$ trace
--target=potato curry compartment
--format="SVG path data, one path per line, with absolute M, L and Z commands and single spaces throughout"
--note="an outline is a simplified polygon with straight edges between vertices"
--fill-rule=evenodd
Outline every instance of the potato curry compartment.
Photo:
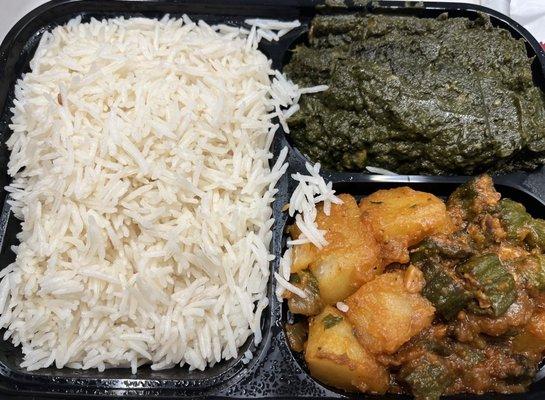
M 329 217 L 318 207 L 317 226 L 325 232 L 327 243 L 321 250 L 311 244 L 293 246 L 293 268 L 290 282 L 308 294 L 304 299 L 292 293 L 286 293 L 290 313 L 303 315 L 298 323 L 286 325 L 290 346 L 296 351 L 302 351 L 311 375 L 326 384 L 346 390 L 380 393 L 411 393 L 418 399 L 438 399 L 441 395 L 490 392 L 517 393 L 526 390 L 535 375 L 545 347 L 545 221 L 533 218 L 519 202 L 501 198 L 489 176 L 483 175 L 468 181 L 453 192 L 446 202 L 431 194 L 404 187 L 377 191 L 361 199 L 359 205 L 351 195 L 341 194 L 342 204 L 332 204 Z M 291 226 L 288 231 L 293 239 L 298 239 L 299 231 Z

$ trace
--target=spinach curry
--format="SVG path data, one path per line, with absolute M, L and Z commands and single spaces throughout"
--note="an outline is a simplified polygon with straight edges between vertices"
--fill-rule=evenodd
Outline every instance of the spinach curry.
M 382 167 L 399 173 L 456 174 L 472 174 L 484 171 L 504 171 L 535 168 L 545 161 L 545 124 L 544 95 L 532 82 L 531 63 L 523 41 L 515 39 L 504 29 L 493 27 L 485 15 L 474 21 L 463 18 L 449 18 L 445 15 L 435 19 L 400 16 L 351 14 L 315 17 L 311 24 L 308 44 L 297 45 L 285 70 L 289 77 L 301 86 L 328 85 L 328 91 L 302 97 L 300 102 L 301 110 L 290 119 L 291 136 L 296 146 L 313 161 L 320 161 L 326 168 L 334 170 L 362 170 L 367 166 Z

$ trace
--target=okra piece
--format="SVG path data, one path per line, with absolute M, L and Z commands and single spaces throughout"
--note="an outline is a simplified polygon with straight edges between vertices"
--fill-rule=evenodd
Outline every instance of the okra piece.
M 486 359 L 486 357 L 483 350 L 478 349 L 466 346 L 459 345 L 457 355 L 464 360 L 465 365 L 471 367 L 476 365 L 480 363 Z
M 501 199 L 499 206 L 500 219 L 509 239 L 515 241 L 521 242 L 525 239 L 529 232 L 529 225 L 533 218 L 526 211 L 524 205 L 509 199 Z
M 400 378 L 408 384 L 411 388 L 412 393 L 416 400 L 438 400 L 443 393 L 452 383 L 454 379 L 453 374 L 439 358 L 425 355 L 404 366 L 400 372 Z
M 462 281 L 439 264 L 431 263 L 426 263 L 422 268 L 426 282 L 425 286 L 422 293 L 434 306 L 439 314 L 440 314 L 447 320 L 453 319 L 468 304 L 472 297 L 470 293 L 465 289 Z
M 493 182 L 490 176 L 486 175 L 481 175 L 467 182 L 460 186 L 452 193 L 447 202 L 447 209 L 451 210 L 460 209 L 463 213 L 463 220 L 468 221 L 483 213 L 495 209 L 500 196 L 498 192 L 494 189 Z
M 320 313 L 324 306 L 319 294 L 319 290 L 318 283 L 316 279 L 309 270 L 304 270 L 290 276 L 290 283 L 301 289 L 306 295 L 305 299 L 294 294 L 288 299 L 288 307 L 291 312 L 295 314 L 300 314 L 308 316 L 316 315 Z
M 478 303 L 470 304 L 470 309 L 475 313 L 492 315 L 497 317 L 503 315 L 515 300 L 517 296 L 515 285 L 515 280 L 509 271 L 504 267 L 496 254 L 487 254 L 479 256 L 474 256 L 464 263 L 457 266 L 456 271 L 466 279 L 467 285 L 471 288 Z
M 440 264 L 446 259 L 461 259 L 466 258 L 471 254 L 469 249 L 454 241 L 444 240 L 440 240 L 429 238 L 424 241 L 415 249 L 411 253 L 411 262 L 422 270 L 426 281 L 426 285 L 423 290 L 422 294 L 432 303 L 438 312 L 447 320 L 451 320 L 467 305 L 471 298 L 471 294 L 465 289 L 462 281 L 452 272 L 448 271 L 446 267 Z
M 516 272 L 521 278 L 527 289 L 540 291 L 545 290 L 545 256 L 541 255 L 530 255 L 530 256 L 519 258 L 513 262 Z
M 532 247 L 536 247 L 545 251 L 545 220 L 532 218 L 523 205 L 509 199 L 501 200 L 499 208 L 502 224 L 507 233 L 509 239 L 518 242 L 525 242 Z
M 302 322 L 298 322 L 293 324 L 286 324 L 285 327 L 286 336 L 288 341 L 289 346 L 293 351 L 300 352 L 304 351 L 304 345 L 307 340 L 308 334 L 308 327 L 307 323 Z
M 472 253 L 471 249 L 466 245 L 454 240 L 453 241 L 445 239 L 429 238 L 423 241 L 419 246 L 411 250 L 411 263 L 418 265 L 432 260 L 437 262 L 444 258 L 449 259 L 463 259 L 469 257 Z
M 529 233 L 527 239 L 528 244 L 533 247 L 538 247 L 541 251 L 545 251 L 545 220 L 541 219 L 532 219 L 529 225 Z

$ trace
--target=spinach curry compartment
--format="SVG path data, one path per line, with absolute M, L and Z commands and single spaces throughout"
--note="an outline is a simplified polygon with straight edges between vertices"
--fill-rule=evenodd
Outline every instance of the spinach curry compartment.
M 533 84 L 531 62 L 523 40 L 512 37 L 509 31 L 491 25 L 489 18 L 483 15 L 475 20 L 464 18 L 450 18 L 445 14 L 436 19 L 408 16 L 345 14 L 339 15 L 318 15 L 310 22 L 309 43 L 296 46 L 285 69 L 288 76 L 301 86 L 328 85 L 328 91 L 306 96 L 300 100 L 301 110 L 289 119 L 291 137 L 295 146 L 312 161 L 319 162 L 328 169 L 340 171 L 362 171 L 368 166 L 384 168 L 401 174 L 468 175 L 485 172 L 508 172 L 519 169 L 530 170 L 542 165 L 545 159 L 545 104 L 543 92 Z
M 535 377 L 545 346 L 545 221 L 531 216 L 521 204 L 499 195 L 489 175 L 482 175 L 460 186 L 444 201 L 434 195 L 404 187 L 377 191 L 357 201 L 352 195 L 341 194 L 342 204 L 332 204 L 329 215 L 318 205 L 316 221 L 318 228 L 324 231 L 328 244 L 320 249 L 309 243 L 293 245 L 290 281 L 304 298 L 292 292 L 285 294 L 294 323 L 285 323 L 286 334 L 292 351 L 302 352 L 311 375 L 323 383 L 343 390 L 376 393 L 410 393 L 420 400 L 461 393 L 481 394 L 486 392 L 515 393 L 526 391 Z M 294 224 L 288 229 L 292 239 L 298 239 L 301 233 Z

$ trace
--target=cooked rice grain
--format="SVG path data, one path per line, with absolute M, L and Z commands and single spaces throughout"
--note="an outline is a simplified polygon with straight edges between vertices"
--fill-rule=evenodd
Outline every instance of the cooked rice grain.
M 271 171 L 269 147 L 277 127 L 269 121 L 282 106 L 289 107 L 300 98 L 298 88 L 272 69 L 270 61 L 257 48 L 257 39 L 271 33 L 224 26 L 211 27 L 201 21 L 195 24 L 187 16 L 174 20 L 167 16 L 159 21 L 143 18 L 80 21 L 79 17 L 43 35 L 28 73 L 16 83 L 11 136 L 7 143 L 11 152 L 8 172 L 14 179 L 8 188 L 13 213 L 23 221 L 16 261 L 5 270 L 0 286 L 0 325 L 6 328 L 5 338 L 22 347 L 24 358 L 22 366 L 30 370 L 48 367 L 92 368 L 129 367 L 133 370 L 149 362 L 154 370 L 187 364 L 190 369 L 201 369 L 237 355 L 238 349 L 253 333 L 256 342 L 260 342 L 260 316 L 267 304 L 266 291 L 269 272 L 272 211 L 276 182 L 285 171 L 285 149 Z M 279 24 L 283 32 L 297 23 Z M 259 21 L 268 30 L 276 26 Z
M 288 281 L 291 273 L 292 255 L 292 246 L 300 245 L 310 243 L 320 249 L 328 244 L 325 235 L 325 231 L 319 229 L 316 222 L 317 211 L 316 204 L 323 203 L 323 210 L 326 216 L 330 214 L 332 204 L 342 204 L 342 200 L 335 195 L 335 191 L 332 187 L 332 182 L 326 182 L 324 178 L 320 175 L 320 162 L 313 165 L 307 162 L 305 165 L 309 175 L 304 175 L 300 173 L 291 174 L 292 179 L 298 182 L 298 184 L 291 196 L 287 210 L 290 217 L 295 216 L 295 223 L 301 232 L 298 238 L 287 240 L 287 248 L 281 258 L 279 265 L 280 274 L 275 273 L 277 285 L 275 293 L 280 301 L 285 290 L 293 293 L 300 297 L 306 297 L 305 293 L 299 288 L 293 285 Z M 301 89 L 299 93 L 303 92 L 306 89 Z

